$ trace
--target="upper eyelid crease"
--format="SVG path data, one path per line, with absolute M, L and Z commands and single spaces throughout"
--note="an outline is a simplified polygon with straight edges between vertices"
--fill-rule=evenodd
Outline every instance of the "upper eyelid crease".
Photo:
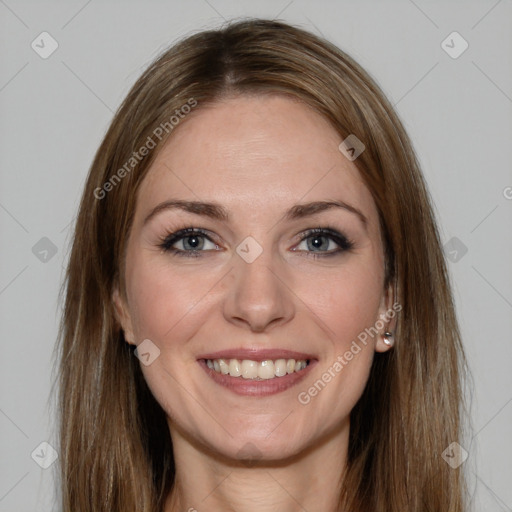
M 223 206 L 213 203 L 197 201 L 169 200 L 159 204 L 145 217 L 143 225 L 147 224 L 153 217 L 163 211 L 171 209 L 179 209 L 187 212 L 212 218 L 218 220 L 229 221 L 229 213 Z M 335 208 L 340 208 L 350 212 L 356 215 L 367 230 L 368 221 L 365 215 L 358 209 L 342 201 L 336 200 L 318 201 L 302 204 L 298 204 L 291 207 L 280 220 L 294 220 L 307 217 Z

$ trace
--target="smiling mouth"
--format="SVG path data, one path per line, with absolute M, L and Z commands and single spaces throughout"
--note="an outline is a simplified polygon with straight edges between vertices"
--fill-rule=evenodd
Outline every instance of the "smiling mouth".
M 282 358 L 274 360 L 270 359 L 259 361 L 244 359 L 244 360 L 219 358 L 220 359 L 203 359 L 206 366 L 218 374 L 254 381 L 277 379 L 284 377 L 288 375 L 300 372 L 309 366 L 311 360 L 307 359 L 286 359 Z
M 319 359 L 312 354 L 279 348 L 233 348 L 199 355 L 197 361 L 209 377 L 218 385 L 238 395 L 261 398 L 280 393 L 295 386 L 304 379 L 314 369 Z

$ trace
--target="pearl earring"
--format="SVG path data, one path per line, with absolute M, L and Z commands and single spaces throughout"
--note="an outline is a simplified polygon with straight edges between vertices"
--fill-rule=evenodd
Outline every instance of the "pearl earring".
M 393 335 L 391 332 L 387 331 L 384 334 L 383 340 L 386 345 L 390 347 L 393 345 L 393 338 L 392 340 Z

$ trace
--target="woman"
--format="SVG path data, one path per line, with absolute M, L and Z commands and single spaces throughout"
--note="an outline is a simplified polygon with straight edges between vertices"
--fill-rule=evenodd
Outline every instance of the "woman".
M 366 511 L 463 511 L 465 502 L 462 470 L 446 463 L 441 453 L 460 438 L 461 372 L 464 360 L 440 242 L 425 186 L 408 137 L 388 101 L 366 72 L 342 51 L 308 32 L 275 21 L 251 20 L 191 36 L 161 55 L 135 84 L 116 115 L 96 155 L 83 193 L 67 276 L 67 295 L 61 334 L 61 448 L 63 510 L 84 511 L 273 510 Z

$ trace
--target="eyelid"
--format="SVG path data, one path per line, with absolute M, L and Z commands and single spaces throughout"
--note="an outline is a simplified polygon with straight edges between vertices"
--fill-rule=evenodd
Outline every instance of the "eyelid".
M 310 228 L 295 236 L 299 239 L 291 250 L 294 252 L 300 252 L 312 257 L 333 256 L 347 251 L 353 248 L 354 244 L 347 236 L 338 230 L 328 226 L 322 227 Z M 182 256 L 194 256 L 198 257 L 203 252 L 212 252 L 215 251 L 211 249 L 205 250 L 186 250 L 173 248 L 173 245 L 185 238 L 195 235 L 203 237 L 212 243 L 219 249 L 222 245 L 216 240 L 217 236 L 213 233 L 203 228 L 190 227 L 186 227 L 173 232 L 169 232 L 160 238 L 158 246 L 165 252 L 171 253 Z M 324 236 L 331 239 L 338 245 L 338 249 L 327 251 L 316 251 L 298 250 L 296 247 L 314 235 Z
M 188 236 L 199 235 L 205 238 L 218 247 L 220 246 L 211 232 L 202 228 L 188 227 L 172 232 L 167 232 L 164 236 L 160 237 L 158 245 L 164 252 L 187 253 L 191 253 L 208 252 L 206 251 L 185 251 L 178 249 L 173 249 L 172 246 L 177 242 L 187 237 Z
M 336 229 L 328 226 L 311 228 L 302 232 L 298 235 L 299 239 L 296 245 L 298 245 L 309 238 L 314 235 L 322 235 L 332 239 L 338 244 L 340 250 L 326 252 L 324 251 L 318 251 L 318 255 L 324 252 L 324 254 L 334 254 L 338 252 L 342 252 L 354 248 L 354 243 L 348 236 Z M 313 253 L 315 251 L 305 251 Z

